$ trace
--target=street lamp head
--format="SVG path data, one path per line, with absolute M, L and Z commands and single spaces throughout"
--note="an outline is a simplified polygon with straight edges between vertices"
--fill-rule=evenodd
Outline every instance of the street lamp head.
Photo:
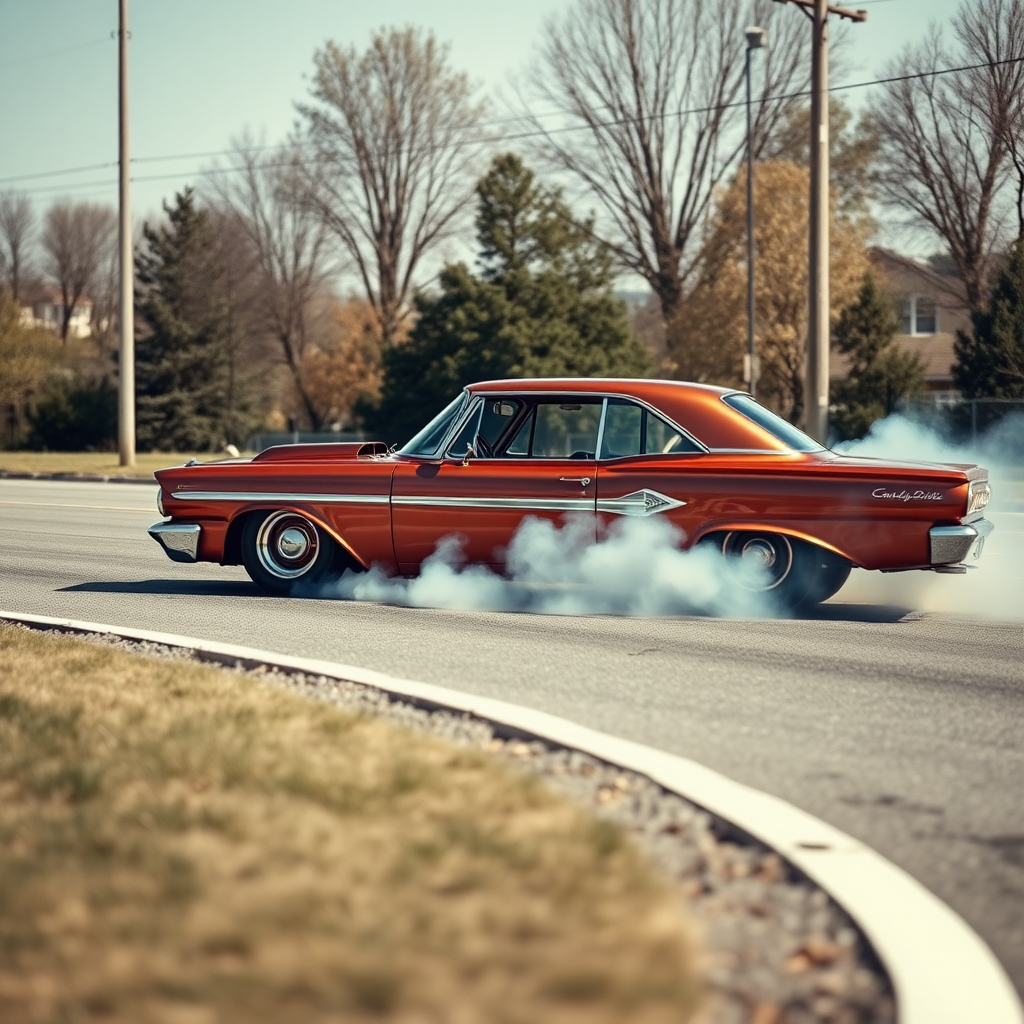
M 751 26 L 746 29 L 746 38 L 749 50 L 766 48 L 767 44 L 767 33 L 765 29 L 755 26 Z

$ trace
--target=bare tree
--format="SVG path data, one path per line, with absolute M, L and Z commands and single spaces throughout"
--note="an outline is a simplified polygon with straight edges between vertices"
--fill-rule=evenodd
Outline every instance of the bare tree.
M 35 231 L 35 216 L 31 203 L 26 195 L 13 192 L 0 194 L 0 276 L 4 285 L 10 289 L 16 301 L 20 299 L 20 287 L 29 264 Z
M 1024 237 L 1024 0 L 982 0 L 978 3 L 962 5 L 954 20 L 955 33 L 963 46 L 968 63 L 983 64 L 963 73 L 960 89 L 976 118 L 983 123 L 989 133 L 1003 139 L 1013 168 L 1018 238 Z
M 963 284 L 969 309 L 980 312 L 985 305 L 993 251 L 1001 243 L 1002 196 L 1009 177 L 1009 155 L 1018 167 L 1018 230 L 1024 230 L 1024 171 L 1021 106 L 1024 87 L 1024 7 L 1019 0 L 977 0 L 963 5 L 952 23 L 958 46 L 946 47 L 939 29 L 934 26 L 921 44 L 908 46 L 887 68 L 887 76 L 903 78 L 884 86 L 872 120 L 880 142 L 882 168 L 879 178 L 881 198 L 894 208 L 911 211 L 913 222 L 937 234 L 947 247 Z M 968 68 L 945 74 L 951 68 Z
M 770 47 L 757 62 L 755 145 L 758 152 L 809 80 L 809 30 L 805 19 L 785 8 L 779 11 L 767 0 L 580 0 L 562 18 L 549 21 L 543 49 L 519 96 L 532 107 L 557 110 L 562 117 L 548 129 L 537 115 L 524 115 L 533 130 L 541 133 L 540 152 L 554 168 L 569 173 L 603 208 L 610 220 L 604 236 L 624 267 L 644 277 L 660 301 L 662 316 L 670 325 L 677 316 L 697 260 L 703 226 L 709 216 L 716 188 L 731 178 L 744 151 L 743 116 L 744 26 L 755 22 L 769 28 Z
M 308 174 L 308 198 L 338 238 L 359 275 L 366 296 L 378 316 L 384 344 L 389 347 L 400 336 L 417 270 L 425 256 L 447 236 L 471 199 L 479 120 L 482 110 L 465 75 L 453 71 L 448 64 L 448 48 L 437 44 L 433 36 L 409 28 L 378 31 L 365 54 L 330 43 L 315 55 L 316 70 L 311 103 L 299 106 L 315 155 Z
M 239 255 L 247 273 L 232 275 L 231 286 L 236 294 L 250 286 L 252 325 L 259 332 L 271 335 L 278 345 L 312 429 L 318 430 L 322 424 L 319 409 L 303 382 L 302 361 L 314 333 L 314 322 L 321 311 L 326 279 L 333 267 L 330 231 L 316 207 L 300 201 L 300 163 L 294 150 L 269 151 L 246 133 L 233 144 L 232 161 L 239 173 L 211 177 L 211 193 L 246 241 L 248 251 L 239 253 L 229 262 L 237 268 Z
M 60 332 L 62 342 L 66 344 L 71 321 L 76 307 L 98 281 L 98 276 L 109 258 L 111 249 L 116 243 L 116 215 L 111 207 L 94 204 L 57 201 L 48 209 L 44 219 L 42 242 L 45 272 L 61 293 L 62 313 Z

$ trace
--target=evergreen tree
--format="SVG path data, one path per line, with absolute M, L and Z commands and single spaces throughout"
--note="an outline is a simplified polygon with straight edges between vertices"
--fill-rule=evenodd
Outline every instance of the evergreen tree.
M 973 330 L 970 335 L 959 331 L 955 346 L 956 361 L 953 367 L 953 381 L 965 398 L 1024 399 L 1024 240 L 1019 240 L 1012 248 L 998 279 L 987 309 L 972 315 Z
M 144 225 L 145 246 L 137 257 L 138 292 L 135 305 L 143 327 L 136 346 L 137 434 L 139 448 L 171 450 L 218 450 L 226 443 L 241 443 L 254 426 L 247 376 L 239 358 L 240 340 L 233 329 L 223 267 L 217 255 L 215 238 L 205 213 L 196 207 L 193 190 L 187 188 L 171 207 L 164 203 L 168 223 L 158 228 Z
M 497 156 L 477 188 L 478 275 L 461 263 L 446 266 L 440 276 L 440 293 L 416 296 L 417 322 L 408 342 L 386 352 L 381 404 L 374 410 L 362 410 L 369 427 L 390 442 L 405 441 L 464 386 L 481 379 L 540 376 L 638 376 L 648 372 L 651 360 L 629 326 L 625 305 L 612 294 L 614 275 L 610 254 L 585 225 L 575 225 L 559 191 L 543 189 L 516 155 Z
M 856 301 L 842 311 L 834 332 L 837 348 L 851 360 L 847 378 L 833 387 L 835 407 L 831 415 L 832 426 L 842 439 L 863 437 L 875 421 L 895 411 L 903 400 L 920 391 L 924 385 L 923 365 L 917 355 L 901 352 L 894 343 L 900 330 L 900 319 L 894 304 L 879 291 L 873 277 L 869 273 L 864 279 Z

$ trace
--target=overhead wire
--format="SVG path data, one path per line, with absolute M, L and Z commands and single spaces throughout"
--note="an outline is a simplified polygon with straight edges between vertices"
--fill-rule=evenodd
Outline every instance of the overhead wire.
M 743 100 L 728 103 L 661 112 L 657 114 L 548 128 L 539 128 L 489 138 L 490 143 L 504 143 L 581 131 L 622 126 L 626 124 L 683 117 L 695 114 L 708 113 L 746 106 Z M 1023 56 L 1007 59 L 879 78 L 830 86 L 828 92 L 834 93 L 880 85 L 892 84 L 1024 62 Z M 130 177 L 132 182 L 178 180 L 182 178 L 243 171 L 245 167 L 199 169 L 178 173 Z M 81 189 L 117 185 L 117 178 L 105 181 L 87 182 L 18 190 L 32 195 L 65 192 Z M 26 180 L 31 180 L 116 166 L 115 163 L 89 165 L 64 171 L 49 171 L 0 179 L 0 185 Z M 238 150 L 227 149 L 200 153 L 134 158 L 131 163 L 153 162 L 233 154 Z M 811 95 L 809 89 L 766 97 L 760 102 L 777 102 L 789 99 L 805 98 Z M 551 114 L 526 114 L 502 121 L 526 121 Z M 280 145 L 255 146 L 255 150 L 280 149 Z

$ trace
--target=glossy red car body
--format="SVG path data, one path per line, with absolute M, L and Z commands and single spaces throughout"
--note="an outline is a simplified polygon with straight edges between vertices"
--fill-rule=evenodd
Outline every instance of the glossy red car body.
M 157 472 L 165 521 L 150 530 L 172 558 L 246 565 L 245 537 L 271 553 L 271 570 L 302 548 L 302 522 L 313 524 L 323 533 L 307 535 L 306 542 L 334 540 L 355 567 L 377 565 L 392 574 L 413 574 L 445 535 L 461 535 L 469 560 L 501 568 L 504 549 L 526 515 L 558 519 L 568 512 L 594 512 L 595 529 L 621 515 L 664 515 L 684 533 L 688 547 L 707 538 L 769 536 L 811 546 L 834 563 L 884 571 L 932 568 L 956 569 L 971 549 L 977 553 L 991 526 L 981 517 L 988 497 L 988 472 L 979 466 L 896 462 L 841 456 L 786 435 L 779 423 L 741 392 L 701 385 L 651 380 L 499 380 L 470 386 L 449 416 L 448 430 L 436 452 L 388 451 L 382 443 L 283 446 L 250 459 L 186 465 Z M 252 524 L 277 511 L 286 511 L 277 534 L 256 540 Z M 569 452 L 557 448 L 579 422 L 582 450 Z M 467 436 L 475 447 L 467 453 L 454 443 Z

